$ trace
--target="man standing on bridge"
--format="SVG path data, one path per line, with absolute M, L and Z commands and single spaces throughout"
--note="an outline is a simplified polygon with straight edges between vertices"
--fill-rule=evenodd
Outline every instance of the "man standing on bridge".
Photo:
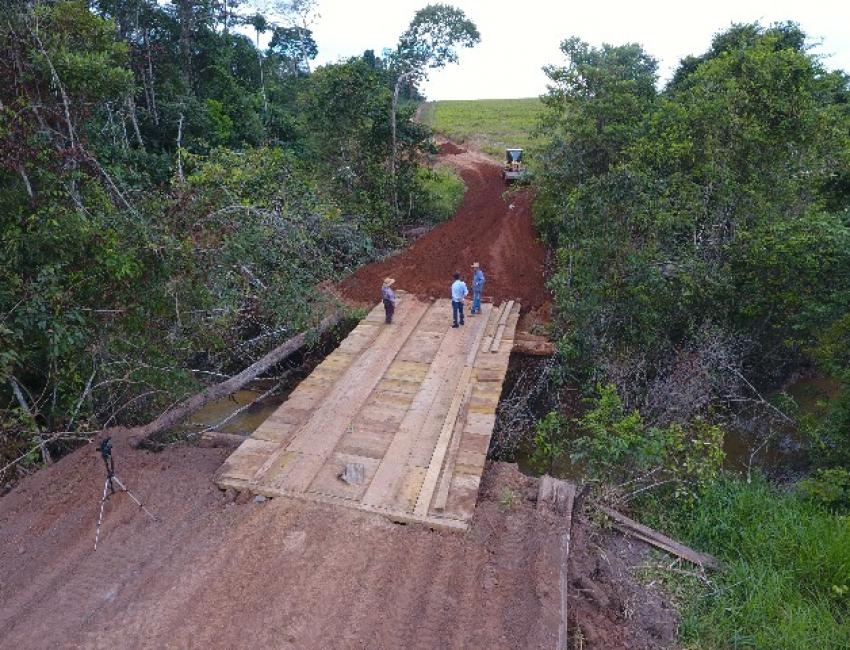
M 453 322 L 452 328 L 455 328 L 464 325 L 463 302 L 468 294 L 468 289 L 466 283 L 461 280 L 459 271 L 453 274 L 454 281 L 451 286 Z
M 485 280 L 485 276 L 478 262 L 474 262 L 472 265 L 474 275 L 473 276 L 473 300 L 470 312 L 471 315 L 480 314 L 481 310 L 481 299 Z
M 391 325 L 395 307 L 397 303 L 397 298 L 395 293 L 391 287 L 396 281 L 392 278 L 384 278 L 381 291 L 383 304 L 385 309 L 385 323 Z

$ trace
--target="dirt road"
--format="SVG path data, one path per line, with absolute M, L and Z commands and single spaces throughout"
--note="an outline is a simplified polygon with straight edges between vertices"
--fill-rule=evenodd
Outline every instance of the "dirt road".
M 393 524 L 379 516 L 283 499 L 238 503 L 213 485 L 210 478 L 227 453 L 219 449 L 172 448 L 158 454 L 133 450 L 125 443 L 116 443 L 117 474 L 162 520 L 151 522 L 125 494 L 108 501 L 99 547 L 92 550 L 104 469 L 93 445 L 30 478 L 0 501 L 0 648 L 320 648 L 553 647 L 557 624 L 557 538 L 551 522 L 536 516 L 524 496 L 532 481 L 503 466 L 488 474 L 499 488 L 485 486 L 473 529 L 464 535 Z M 510 499 L 510 507 L 502 507 L 498 499 Z
M 388 276 L 396 278 L 396 288 L 425 297 L 448 297 L 453 272 L 458 270 L 471 285 L 471 264 L 477 260 L 486 274 L 485 296 L 491 296 L 496 303 L 511 299 L 519 299 L 525 312 L 544 309 L 551 299 L 545 287 L 545 250 L 533 229 L 530 192 L 505 193 L 506 187 L 501 178 L 501 165 L 483 154 L 462 149 L 450 143 L 441 145 L 441 160 L 459 172 L 468 189 L 456 216 L 416 240 L 411 246 L 381 262 L 363 267 L 340 283 L 337 288 L 343 296 L 352 301 L 373 305 L 380 300 L 381 281 Z
M 0 649 L 23 648 L 555 648 L 560 614 L 560 555 L 564 520 L 536 510 L 528 497 L 536 492 L 536 479 L 523 476 L 511 465 L 493 464 L 486 468 L 472 527 L 467 533 L 437 532 L 420 526 L 392 524 L 381 516 L 281 498 L 263 502 L 217 490 L 211 478 L 230 450 L 175 446 L 156 454 L 132 448 L 125 436 L 115 436 L 116 474 L 161 520 L 153 522 L 123 493 L 108 500 L 98 551 L 92 548 L 106 469 L 93 443 L 20 482 L 0 503 Z M 503 200 L 497 164 L 476 154 L 456 154 L 470 188 L 459 217 L 421 238 L 408 250 L 343 282 L 345 295 L 373 303 L 380 278 L 393 273 L 401 289 L 438 296 L 447 291 L 451 271 L 479 260 L 489 273 L 486 293 L 498 299 L 519 298 L 528 308 L 544 306 L 543 249 L 534 241 L 526 198 L 517 197 L 513 210 Z M 622 539 L 600 535 L 582 520 L 576 523 L 569 571 L 571 648 L 664 648 L 675 636 L 675 615 L 659 596 L 637 587 L 619 557 L 635 553 Z

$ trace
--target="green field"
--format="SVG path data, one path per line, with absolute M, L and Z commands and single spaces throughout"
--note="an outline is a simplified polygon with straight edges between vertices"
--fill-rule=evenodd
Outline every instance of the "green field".
M 460 100 L 429 102 L 425 103 L 420 112 L 420 119 L 438 133 L 444 135 L 456 142 L 462 143 L 501 158 L 506 147 L 517 147 L 533 151 L 539 140 L 532 138 L 543 106 L 538 97 L 517 99 L 470 100 Z

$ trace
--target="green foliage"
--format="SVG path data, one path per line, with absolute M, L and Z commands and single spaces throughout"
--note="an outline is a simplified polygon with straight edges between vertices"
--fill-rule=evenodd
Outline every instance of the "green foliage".
M 417 74 L 424 75 L 427 68 L 438 69 L 458 60 L 456 46 L 472 47 L 480 41 L 480 35 L 476 26 L 465 15 L 461 10 L 446 4 L 431 4 L 417 11 L 408 28 L 400 38 L 394 60 L 403 72 L 413 71 Z
M 809 455 L 814 464 L 819 467 L 845 467 L 850 465 L 850 391 L 845 383 L 837 397 L 828 404 L 828 408 L 824 417 L 802 428 L 809 446 Z
M 461 100 L 430 102 L 423 105 L 422 120 L 437 132 L 445 135 L 455 141 L 468 143 L 502 160 L 505 148 L 516 147 L 528 150 L 529 164 L 534 164 L 534 150 L 537 141 L 533 136 L 544 107 L 538 98 L 500 99 Z
M 694 597 L 683 612 L 681 642 L 702 648 L 842 648 L 850 645 L 850 629 L 846 621 L 850 580 L 850 529 L 846 518 L 834 516 L 792 494 L 780 493 L 758 478 L 750 483 L 727 478 L 708 485 L 700 494 L 696 507 L 684 507 L 672 513 L 675 524 L 674 536 L 697 548 L 713 554 L 726 564 L 724 570 L 713 578 L 711 587 Z
M 805 49 L 804 37 L 793 24 L 765 28 L 737 26 L 718 37 L 708 55 L 686 61 L 673 83 L 662 94 L 654 91 L 655 62 L 635 45 L 591 47 L 575 38 L 563 42 L 568 65 L 547 68 L 553 87 L 543 99 L 546 109 L 541 127 L 549 142 L 542 152 L 536 177 L 540 186 L 534 212 L 542 232 L 555 251 L 552 277 L 556 322 L 573 367 L 581 379 L 598 378 L 615 367 L 642 366 L 646 383 L 664 381 L 655 371 L 696 341 L 709 322 L 721 339 L 749 341 L 723 367 L 743 367 L 752 382 L 774 382 L 813 353 L 835 368 L 843 339 L 841 326 L 850 311 L 850 231 L 845 213 L 850 198 L 834 175 L 846 167 L 850 148 L 847 80 L 826 72 Z
M 429 223 L 439 223 L 448 219 L 456 213 L 464 197 L 466 187 L 462 180 L 452 169 L 445 167 L 431 169 L 427 168 L 420 168 L 417 172 L 417 187 L 422 189 L 414 196 L 415 211 L 425 221 Z
M 537 422 L 535 429 L 534 448 L 531 461 L 533 466 L 540 468 L 547 472 L 551 473 L 554 465 L 568 450 L 568 439 L 570 423 L 565 416 L 556 411 L 550 411 L 544 418 Z
M 614 385 L 599 386 L 599 396 L 591 401 L 591 408 L 576 421 L 581 435 L 568 443 L 571 461 L 584 464 L 586 474 L 592 478 L 615 484 L 632 484 L 635 495 L 650 490 L 670 495 L 675 499 L 692 497 L 699 488 L 715 478 L 723 460 L 723 431 L 698 419 L 684 425 L 673 423 L 666 427 L 651 427 L 646 425 L 638 411 L 626 412 Z
M 805 497 L 830 509 L 846 511 L 850 508 L 850 470 L 844 468 L 818 469 L 814 475 L 800 482 L 798 486 L 801 492 Z
M 508 487 L 502 489 L 499 496 L 499 505 L 504 510 L 512 510 L 516 505 L 519 498 L 517 494 Z

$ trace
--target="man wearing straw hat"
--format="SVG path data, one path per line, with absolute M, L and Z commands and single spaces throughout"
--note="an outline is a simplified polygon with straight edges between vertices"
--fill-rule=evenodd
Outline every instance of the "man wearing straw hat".
M 473 273 L 473 280 L 472 284 L 473 292 L 473 300 L 470 312 L 471 315 L 480 314 L 481 310 L 481 299 L 485 280 L 485 276 L 478 262 L 474 262 L 472 265 Z
M 395 283 L 395 279 L 387 277 L 383 281 L 381 293 L 386 316 L 385 323 L 391 325 L 395 307 L 397 301 L 397 297 L 391 286 Z

